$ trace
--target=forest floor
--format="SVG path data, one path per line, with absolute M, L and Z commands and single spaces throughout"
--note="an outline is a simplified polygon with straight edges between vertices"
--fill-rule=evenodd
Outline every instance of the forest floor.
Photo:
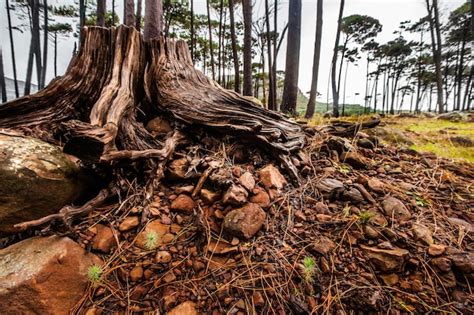
M 474 167 L 471 163 L 457 162 L 386 143 L 371 130 L 365 130 L 352 137 L 338 137 L 307 126 L 307 145 L 298 163 L 303 181 L 297 188 L 281 175 L 273 159 L 256 148 L 239 146 L 233 138 L 218 139 L 210 135 L 196 135 L 196 141 L 180 149 L 167 167 L 166 176 L 149 207 L 136 207 L 137 199 L 133 197 L 135 183 L 130 182 L 130 198 L 96 210 L 74 227 L 76 241 L 101 256 L 105 262 L 73 312 L 92 314 L 146 313 L 160 310 L 170 314 L 341 314 L 355 311 L 393 314 L 408 313 L 474 313 L 474 249 L 473 245 Z M 400 124 L 401 119 L 388 118 L 380 129 Z M 144 224 L 139 224 L 144 215 L 152 217 Z M 402 124 L 410 129 L 410 119 Z

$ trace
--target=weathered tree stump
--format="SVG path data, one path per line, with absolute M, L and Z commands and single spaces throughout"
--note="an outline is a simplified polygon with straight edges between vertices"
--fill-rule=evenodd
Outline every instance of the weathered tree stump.
M 85 165 L 98 164 L 110 165 L 117 160 L 128 159 L 133 160 L 144 159 L 146 167 L 142 173 L 148 175 L 145 186 L 147 191 L 155 184 L 157 175 L 178 144 L 186 138 L 186 132 L 195 128 L 200 128 L 219 135 L 234 135 L 238 140 L 257 144 L 281 162 L 293 179 L 298 183 L 298 172 L 289 156 L 303 147 L 305 138 L 300 126 L 279 113 L 266 110 L 250 100 L 232 91 L 226 90 L 194 68 L 185 42 L 166 38 L 145 42 L 139 32 L 130 27 L 120 26 L 116 28 L 84 27 L 80 52 L 72 60 L 65 74 L 52 81 L 47 87 L 37 93 L 11 101 L 0 107 L 0 128 L 11 129 L 33 137 L 64 146 L 63 151 L 78 157 Z M 162 139 L 157 139 L 145 129 L 144 125 L 157 116 L 165 116 L 175 127 L 175 131 Z M 69 210 L 62 209 L 62 217 L 70 219 Z

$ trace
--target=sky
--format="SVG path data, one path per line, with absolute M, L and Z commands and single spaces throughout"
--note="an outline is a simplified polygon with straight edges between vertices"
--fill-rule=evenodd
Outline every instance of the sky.
M 382 31 L 375 40 L 381 44 L 395 38 L 394 31 L 398 29 L 400 22 L 409 20 L 415 21 L 426 15 L 425 0 L 346 0 L 344 16 L 355 14 L 368 15 L 378 19 L 383 27 Z M 328 79 L 336 32 L 339 7 L 339 0 L 324 0 L 323 13 L 323 29 L 318 90 L 321 95 L 319 101 L 326 102 L 327 96 Z M 302 32 L 300 56 L 299 87 L 305 93 L 309 91 L 311 83 L 315 30 L 316 26 L 316 0 L 302 0 Z M 366 68 L 365 57 L 358 62 L 358 67 L 353 66 L 349 67 L 347 82 L 346 103 L 362 103 L 365 91 L 365 78 Z M 6 76 L 12 78 L 13 74 L 12 68 L 5 0 L 0 0 L 0 46 L 3 50 L 4 66 Z M 29 32 L 21 32 L 15 31 L 14 36 L 18 76 L 22 81 L 25 77 L 30 37 Z M 58 74 L 64 73 L 72 54 L 75 38 L 60 38 L 58 46 Z M 453 9 L 461 5 L 466 0 L 439 0 L 441 17 L 446 18 Z M 288 0 L 279 0 L 280 5 L 278 14 L 279 30 L 282 30 L 288 19 Z M 285 65 L 286 41 L 285 39 L 280 50 L 277 66 L 279 70 L 284 70 Z M 254 19 L 264 14 L 264 0 L 254 0 Z M 49 66 L 47 76 L 47 80 L 54 78 L 52 44 L 49 47 Z M 196 13 L 205 14 L 205 0 L 195 0 Z M 47 4 L 52 5 L 72 4 L 73 0 L 49 0 Z M 123 11 L 122 1 L 116 0 L 116 11 L 120 16 Z M 20 22 L 17 17 L 13 15 L 13 24 L 16 25 Z M 109 9 L 113 0 L 107 0 L 107 6 Z M 237 14 L 241 17 L 240 9 Z

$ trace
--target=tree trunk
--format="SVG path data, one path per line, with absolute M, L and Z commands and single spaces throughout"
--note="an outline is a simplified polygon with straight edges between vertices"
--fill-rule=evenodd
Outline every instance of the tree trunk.
M 237 40 L 235 28 L 234 4 L 234 0 L 229 0 L 229 9 L 230 21 L 231 41 L 233 58 L 234 68 L 234 90 L 238 93 L 240 93 L 240 81 L 239 60 L 237 46 Z
M 43 40 L 43 62 L 41 76 L 41 83 L 40 85 L 42 89 L 45 86 L 46 82 L 47 65 L 48 47 L 48 5 L 47 0 L 44 0 L 43 4 L 44 14 L 44 19 Z
M 339 13 L 337 30 L 335 44 L 334 48 L 332 61 L 331 78 L 331 82 L 333 98 L 333 114 L 335 117 L 339 117 L 339 92 L 336 85 L 336 74 L 337 60 L 339 43 L 341 30 L 341 27 L 343 15 L 345 0 L 341 0 Z
M 18 99 L 19 95 L 19 92 L 17 76 L 16 65 L 15 52 L 13 34 L 13 30 L 11 20 L 11 18 L 9 0 L 6 0 L 7 17 L 8 21 L 8 25 L 10 42 L 11 53 L 12 61 L 13 74 L 14 80 L 15 95 Z
M 243 64 L 243 95 L 252 96 L 252 86 L 253 88 L 252 79 L 252 10 L 252 0 L 243 0 L 242 3 L 243 7 L 244 27 L 244 36 L 243 59 L 244 63 Z
M 313 61 L 312 78 L 311 87 L 305 118 L 310 119 L 313 117 L 315 111 L 317 95 L 317 88 L 319 72 L 319 65 L 321 49 L 322 30 L 323 22 L 323 0 L 318 0 L 317 5 L 317 15 L 315 41 Z
M 342 116 L 345 116 L 345 112 L 346 98 L 346 94 L 347 78 L 349 63 L 349 61 L 346 62 L 346 67 L 344 79 L 344 83 L 343 98 Z
M 162 35 L 163 31 L 163 5 L 162 0 L 145 0 L 145 9 L 144 28 L 144 32 L 143 37 L 145 41 L 147 41 L 158 38 Z
M 125 0 L 124 3 L 124 11 L 123 20 L 125 25 L 133 27 L 135 25 L 136 21 L 134 11 L 135 11 L 134 4 L 134 0 Z M 158 0 L 148 0 L 148 2 L 155 2 Z
M 268 66 L 269 86 L 268 105 L 268 109 L 273 110 L 277 110 L 276 99 L 276 89 L 275 91 L 276 83 L 274 86 L 274 82 L 276 78 L 273 76 L 272 65 L 272 56 L 270 28 L 270 18 L 268 0 L 265 0 L 265 11 L 266 33 L 267 50 L 268 58 Z
M 55 31 L 54 34 L 54 76 L 57 77 L 57 31 Z
M 24 95 L 29 95 L 31 91 L 31 84 L 33 67 L 34 49 L 33 41 L 31 40 L 30 39 L 30 44 L 28 57 L 26 74 L 24 91 Z
M 0 89 L 2 96 L 2 103 L 8 102 L 7 101 L 7 92 L 6 87 L 4 70 L 3 63 L 3 55 L 1 47 L 0 48 Z
M 80 30 L 82 30 L 85 25 L 86 13 L 86 9 L 85 0 L 79 0 L 79 24 Z M 82 36 L 82 32 L 83 31 L 79 31 L 79 43 L 83 42 L 81 37 Z
M 208 29 L 209 43 L 210 54 L 211 62 L 211 69 L 212 79 L 215 80 L 215 72 L 214 53 L 213 47 L 212 32 L 211 18 L 210 11 L 210 5 L 209 1 L 211 0 L 206 0 L 207 16 Z M 235 35 L 235 29 L 234 31 L 234 37 Z M 231 1 L 228 2 L 231 3 Z M 233 22 L 234 21 L 230 22 L 233 23 Z
M 302 4 L 301 0 L 295 0 L 289 2 L 288 31 L 288 42 L 286 56 L 285 76 L 281 110 L 286 113 L 296 114 L 296 110 L 298 91 L 299 60 L 300 53 L 301 31 L 301 16 Z
M 167 152 L 158 141 L 154 139 L 137 119 L 140 114 L 140 121 L 150 121 L 158 112 L 182 126 L 182 131 L 177 130 L 170 141 L 176 144 L 186 132 L 194 133 L 198 127 L 222 135 L 228 134 L 236 136 L 238 140 L 258 144 L 281 162 L 297 183 L 298 179 L 297 171 L 290 158 L 290 154 L 301 149 L 305 138 L 300 126 L 277 113 L 265 110 L 253 102 L 232 91 L 225 90 L 193 67 L 186 42 L 161 37 L 157 40 L 143 41 L 141 35 L 133 28 L 122 26 L 110 29 L 91 27 L 84 28 L 84 37 L 78 55 L 74 57 L 64 76 L 52 81 L 48 87 L 35 94 L 9 102 L 0 107 L 0 128 L 8 128 L 54 143 L 65 143 L 64 152 L 77 156 L 85 163 L 107 163 L 119 159 L 141 159 L 153 157 L 157 161 L 163 161 Z
M 437 99 L 438 109 L 439 113 L 443 113 L 443 82 L 441 64 L 441 52 L 442 44 L 440 30 L 440 26 L 437 0 L 432 0 L 432 4 L 431 6 L 429 0 L 426 0 L 428 15 L 429 19 L 432 45 L 432 49 L 434 58 L 437 89 Z
M 106 1 L 104 0 L 97 0 L 97 14 L 96 12 L 97 18 L 97 25 L 100 26 L 104 27 L 105 25 L 106 4 Z
M 218 41 L 218 61 L 217 63 L 218 69 L 217 81 L 220 85 L 222 82 L 222 56 L 223 48 L 222 50 L 223 40 L 223 31 L 224 1 L 220 0 L 219 13 L 219 20 Z
M 273 60 L 271 67 L 272 67 L 271 74 L 273 78 L 272 83 L 272 87 L 274 99 L 273 100 L 275 109 L 273 110 L 280 111 L 280 107 L 278 101 L 278 90 L 277 69 L 277 65 L 278 59 L 277 61 L 278 54 L 277 47 L 277 43 L 278 17 L 278 0 L 274 0 L 274 12 L 273 27 L 274 31 L 273 50 Z M 282 32 L 281 38 L 283 38 L 283 34 Z
M 35 58 L 36 68 L 37 81 L 38 89 L 42 88 L 41 83 L 42 66 L 41 55 L 40 32 L 39 18 L 40 10 L 39 0 L 30 0 L 30 4 L 32 9 L 32 37 L 31 37 L 33 44 L 33 50 Z
M 461 109 L 461 102 L 462 84 L 464 68 L 464 57 L 466 42 L 465 38 L 467 37 L 464 34 L 463 39 L 461 46 L 460 57 L 460 58 L 458 70 L 457 85 L 457 99 L 456 101 L 457 105 L 456 106 L 458 110 Z
M 137 0 L 136 20 L 135 27 L 139 32 L 141 28 L 142 14 L 142 0 Z
M 190 24 L 191 49 L 191 57 L 194 65 L 195 61 L 195 39 L 194 20 L 194 0 L 191 0 L 190 7 L 190 12 L 191 16 L 190 17 Z

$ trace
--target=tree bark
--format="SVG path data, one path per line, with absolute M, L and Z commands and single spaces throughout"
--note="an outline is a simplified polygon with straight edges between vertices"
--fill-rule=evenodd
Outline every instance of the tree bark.
M 15 52 L 13 34 L 13 30 L 12 26 L 10 9 L 9 0 L 6 0 L 7 17 L 8 21 L 8 25 L 10 42 L 11 53 L 12 61 L 13 74 L 14 80 L 15 95 L 18 99 L 19 95 L 19 92 L 17 76 L 16 63 Z
M 270 22 L 269 20 L 270 18 L 268 0 L 265 0 L 265 11 L 266 33 L 267 50 L 268 58 L 268 66 L 269 86 L 268 109 L 273 110 L 277 110 L 276 97 L 276 92 L 274 82 L 276 78 L 273 76 L 272 65 L 271 39 L 270 32 Z
M 208 30 L 209 42 L 209 46 L 211 62 L 211 69 L 212 79 L 215 80 L 215 73 L 214 54 L 213 44 L 212 35 L 212 29 L 210 11 L 210 5 L 209 0 L 206 0 L 207 16 Z
M 430 26 L 432 49 L 434 58 L 437 90 L 437 99 L 438 109 L 439 113 L 443 113 L 443 81 L 441 65 L 441 52 L 442 44 L 440 30 L 439 14 L 438 9 L 438 5 L 437 0 L 432 0 L 431 6 L 429 0 L 426 0 L 426 4 L 427 8 Z
M 2 96 L 2 103 L 8 102 L 7 101 L 7 92 L 6 87 L 4 70 L 3 63 L 3 55 L 1 47 L 0 48 L 0 89 Z
M 125 25 L 133 27 L 136 23 L 134 11 L 135 11 L 134 4 L 134 0 L 125 0 L 124 3 L 124 13 L 123 17 L 124 23 Z M 158 0 L 154 0 L 155 3 Z M 152 0 L 147 0 L 150 1 L 154 1 Z
M 97 25 L 100 26 L 104 27 L 105 25 L 106 4 L 106 1 L 104 0 L 97 0 L 97 14 L 96 12 L 97 18 Z
M 145 8 L 144 35 L 143 35 L 145 42 L 150 40 L 155 39 L 161 36 L 163 32 L 163 5 L 162 0 L 145 0 Z
M 238 93 L 240 93 L 240 79 L 239 60 L 237 48 L 237 40 L 235 28 L 234 4 L 234 0 L 229 0 L 229 9 L 230 21 L 231 41 L 233 58 L 234 70 L 234 90 Z
M 32 37 L 31 37 L 33 44 L 33 50 L 35 58 L 36 68 L 37 81 L 38 89 L 42 88 L 42 83 L 41 79 L 42 69 L 41 53 L 40 36 L 40 28 L 39 21 L 40 9 L 39 0 L 30 0 L 32 11 Z
M 191 16 L 190 17 L 190 23 L 191 23 L 190 27 L 191 31 L 190 29 L 191 35 L 190 33 L 191 41 L 191 57 L 193 61 L 193 65 L 195 61 L 195 52 L 194 54 L 195 48 L 195 39 L 194 20 L 194 0 L 191 0 L 190 9 Z
M 142 16 L 142 6 L 143 0 L 137 0 L 136 20 L 135 25 L 135 27 L 139 32 L 141 28 Z
M 282 100 L 281 110 L 286 113 L 296 114 L 296 110 L 298 91 L 299 61 L 301 36 L 301 14 L 302 4 L 301 0 L 295 0 L 289 2 L 288 31 L 288 42 L 286 56 L 285 79 Z
M 243 58 L 244 62 L 243 85 L 243 95 L 252 96 L 252 87 L 253 89 L 252 80 L 252 0 L 243 0 L 242 3 L 243 7 L 244 25 L 244 37 Z
M 315 41 L 313 61 L 312 78 L 311 87 L 305 118 L 310 119 L 313 117 L 315 110 L 317 95 L 317 88 L 319 71 L 319 67 L 321 48 L 322 31 L 323 21 L 323 0 L 318 0 L 317 5 L 317 15 Z
M 44 14 L 43 45 L 43 56 L 42 58 L 43 62 L 41 74 L 41 83 L 40 85 L 42 89 L 44 87 L 46 83 L 47 65 L 48 57 L 47 59 L 48 53 L 48 5 L 47 0 L 44 0 L 43 4 Z
M 333 98 L 333 114 L 335 117 L 339 117 L 339 92 L 336 85 L 336 73 L 337 63 L 338 49 L 340 37 L 341 30 L 342 20 L 344 9 L 345 0 L 341 0 L 339 13 L 337 30 L 335 44 L 333 52 L 332 64 L 331 73 L 331 82 Z

